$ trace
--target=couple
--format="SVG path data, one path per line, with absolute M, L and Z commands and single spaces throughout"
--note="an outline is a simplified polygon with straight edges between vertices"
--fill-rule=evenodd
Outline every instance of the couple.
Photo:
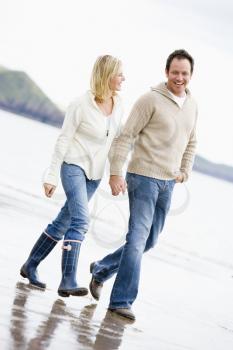
M 67 111 L 61 132 L 56 143 L 50 167 L 44 185 L 45 195 L 51 198 L 57 185 L 59 171 L 67 200 L 55 220 L 48 225 L 35 244 L 27 260 L 22 267 L 20 272 L 22 276 L 29 279 L 30 283 L 43 289 L 47 286 L 39 280 L 36 268 L 39 264 L 51 251 L 59 240 L 63 239 L 62 268 L 62 278 L 57 292 L 62 297 L 87 295 L 88 290 L 76 283 L 77 264 L 81 245 L 89 226 L 88 202 L 97 189 L 103 175 L 107 157 L 110 162 L 110 184 L 112 195 L 116 196 L 128 189 L 130 215 L 125 245 L 100 260 L 91 264 L 90 269 L 92 276 L 90 284 L 90 291 L 95 300 L 99 299 L 104 282 L 116 273 L 116 277 L 110 299 L 109 310 L 134 321 L 135 317 L 131 307 L 137 296 L 139 282 L 142 254 L 154 246 L 163 227 L 170 205 L 172 193 L 175 183 L 186 181 L 191 171 L 196 147 L 196 139 L 195 132 L 197 116 L 197 107 L 187 87 L 193 72 L 194 60 L 185 50 L 176 50 L 168 56 L 165 70 L 167 81 L 156 86 L 137 100 L 124 127 L 120 128 L 123 113 L 121 100 L 117 93 L 125 79 L 122 70 L 122 64 L 117 58 L 107 55 L 99 57 L 94 64 L 91 79 L 91 89 L 71 104 Z M 121 170 L 133 145 L 133 149 L 125 180 Z

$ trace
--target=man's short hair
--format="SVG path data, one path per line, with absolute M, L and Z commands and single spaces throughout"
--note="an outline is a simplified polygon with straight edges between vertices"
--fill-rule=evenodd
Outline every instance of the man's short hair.
M 190 62 L 191 68 L 191 73 L 193 73 L 194 64 L 194 60 L 192 56 L 185 50 L 183 49 L 178 49 L 180 50 L 176 50 L 169 55 L 166 62 L 166 71 L 169 71 L 171 63 L 174 58 L 181 59 L 186 59 Z

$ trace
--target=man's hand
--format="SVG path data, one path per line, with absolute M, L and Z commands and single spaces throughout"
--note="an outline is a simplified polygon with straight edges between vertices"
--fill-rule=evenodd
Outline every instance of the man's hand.
M 111 175 L 110 177 L 109 184 L 111 188 L 112 194 L 113 196 L 117 196 L 121 191 L 124 194 L 126 190 L 127 186 L 126 182 L 122 176 L 115 175 Z
M 43 185 L 44 187 L 45 195 L 50 198 L 50 196 L 51 198 L 53 194 L 56 188 L 57 187 L 51 184 L 45 183 Z
M 177 184 L 178 183 L 182 183 L 184 180 L 184 175 L 185 174 L 181 173 L 175 178 Z

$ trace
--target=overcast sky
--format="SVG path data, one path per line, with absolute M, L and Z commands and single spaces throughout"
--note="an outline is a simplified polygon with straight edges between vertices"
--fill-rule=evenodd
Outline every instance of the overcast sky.
M 233 49 L 232 39 L 233 35 L 233 6 L 231 1 L 184 0 L 48 0 L 0 0 L 0 64 L 13 69 L 26 71 L 37 83 L 51 99 L 65 108 L 69 102 L 89 88 L 89 78 L 93 63 L 98 55 L 108 53 L 115 55 L 122 59 L 126 78 L 122 93 L 127 112 L 135 100 L 151 86 L 156 84 L 164 79 L 164 67 L 166 59 L 170 52 L 178 48 L 186 48 L 195 57 L 195 69 L 190 88 L 199 105 L 198 140 L 199 138 L 198 153 L 214 161 L 227 163 L 233 165 L 233 136 L 232 89 L 233 73 L 232 69 Z

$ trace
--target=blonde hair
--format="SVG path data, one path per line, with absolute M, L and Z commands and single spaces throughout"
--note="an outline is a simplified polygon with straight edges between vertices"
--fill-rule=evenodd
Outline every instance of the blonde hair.
M 90 84 L 91 90 L 95 97 L 98 102 L 102 102 L 105 99 L 112 95 L 116 95 L 116 92 L 111 90 L 109 85 L 110 81 L 111 78 L 118 74 L 121 65 L 121 61 L 117 58 L 110 55 L 104 55 L 98 57 L 95 63 L 92 71 Z

